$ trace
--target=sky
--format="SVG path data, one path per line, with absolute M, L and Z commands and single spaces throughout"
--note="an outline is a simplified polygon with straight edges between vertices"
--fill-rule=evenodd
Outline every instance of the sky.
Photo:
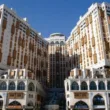
M 110 0 L 102 1 L 104 0 L 0 0 L 0 4 L 5 4 L 8 8 L 12 8 L 16 11 L 17 15 L 21 17 L 22 18 L 27 17 L 28 21 L 28 22 L 32 28 L 33 28 L 38 32 L 42 33 L 42 36 L 45 37 L 49 37 L 50 34 L 58 32 L 63 34 L 67 37 L 69 36 L 71 31 L 74 27 L 79 19 L 80 16 L 87 12 L 88 8 L 93 4 L 91 3 L 96 3 L 96 2 L 100 3 L 102 2 L 106 2 L 110 3 Z

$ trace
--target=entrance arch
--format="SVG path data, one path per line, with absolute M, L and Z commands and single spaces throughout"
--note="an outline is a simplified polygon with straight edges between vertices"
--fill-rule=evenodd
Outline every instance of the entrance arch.
M 104 99 L 101 95 L 97 94 L 99 95 L 95 95 L 93 99 L 93 104 L 94 110 L 100 110 L 98 109 L 102 110 L 105 110 L 105 103 Z
M 82 101 L 77 102 L 74 106 L 74 109 L 72 110 L 89 110 L 89 109 L 88 105 L 84 102 Z
M 10 103 L 9 102 L 8 109 L 9 110 L 13 110 L 11 109 L 16 110 L 23 110 L 22 107 L 22 106 L 18 101 L 14 101 Z
M 0 110 L 2 110 L 3 106 L 3 98 L 0 94 Z

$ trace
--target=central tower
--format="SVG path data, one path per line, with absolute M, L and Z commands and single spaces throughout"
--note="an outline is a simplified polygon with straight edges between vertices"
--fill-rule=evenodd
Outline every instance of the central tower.
M 67 73 L 66 66 L 66 47 L 65 42 L 66 38 L 63 34 L 59 33 L 54 33 L 52 34 L 51 34 L 49 38 L 45 39 L 49 42 L 48 50 L 49 58 L 48 78 L 49 86 L 51 88 L 63 88 L 64 83 L 63 85 L 63 83 Z

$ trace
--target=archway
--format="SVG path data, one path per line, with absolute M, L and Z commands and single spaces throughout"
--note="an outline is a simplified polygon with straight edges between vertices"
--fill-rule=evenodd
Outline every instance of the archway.
M 89 109 L 88 105 L 84 102 L 82 101 L 77 102 L 74 106 L 74 109 L 72 110 L 89 110 Z
M 9 104 L 7 109 L 9 110 L 13 110 L 11 109 L 16 110 L 23 110 L 22 107 L 22 106 L 18 101 L 14 101 L 10 103 Z
M 31 106 L 33 106 L 33 102 L 31 101 L 26 105 Z
M 3 98 L 0 94 L 0 110 L 2 110 L 3 104 Z
M 30 108 L 25 110 L 33 110 L 33 106 L 34 106 L 32 101 L 31 101 L 26 105 Z
M 98 109 L 102 110 L 105 110 L 105 103 L 104 99 L 101 95 L 97 94 L 99 95 L 94 96 L 93 101 L 93 106 L 94 110 L 100 110 Z

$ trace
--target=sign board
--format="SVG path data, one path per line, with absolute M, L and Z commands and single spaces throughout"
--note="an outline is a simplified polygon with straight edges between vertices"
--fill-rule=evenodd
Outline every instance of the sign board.
M 88 96 L 88 92 L 74 92 L 74 98 L 79 99 L 88 99 L 89 95 Z

